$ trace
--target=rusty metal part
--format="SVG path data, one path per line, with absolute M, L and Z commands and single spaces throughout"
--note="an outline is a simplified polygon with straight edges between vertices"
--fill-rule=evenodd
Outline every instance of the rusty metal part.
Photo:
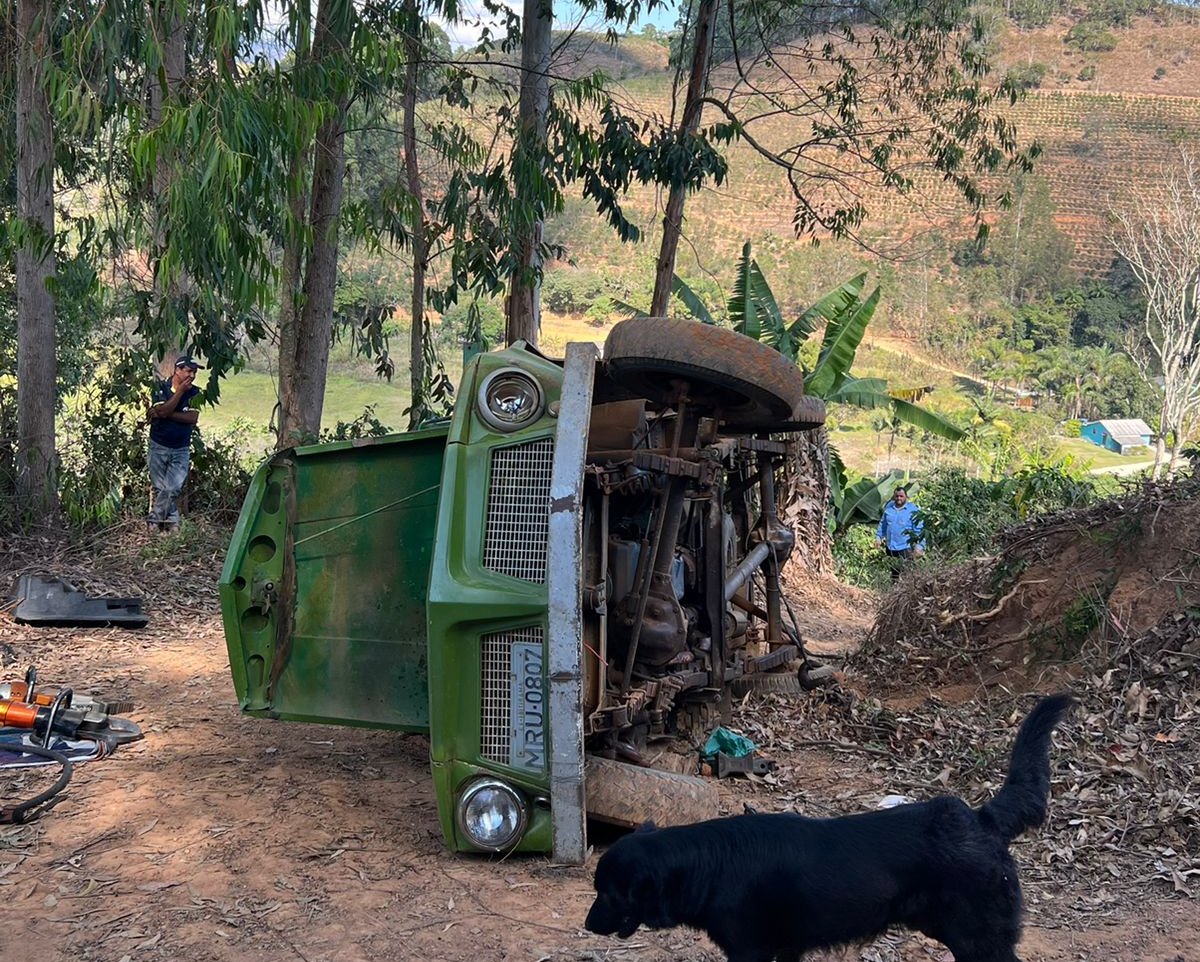
M 725 578 L 723 596 L 726 602 L 730 601 L 738 592 L 754 572 L 766 559 L 771 549 L 769 544 L 762 542 L 755 546 L 729 575 Z
M 794 661 L 799 657 L 801 651 L 794 645 L 784 644 L 776 647 L 766 654 L 746 658 L 742 664 L 743 674 L 758 674 L 765 673 Z
M 656 623 L 654 630 L 655 652 L 667 654 L 667 660 L 686 645 L 687 625 L 670 579 L 670 569 L 682 514 L 686 481 L 675 476 L 661 491 L 656 512 L 653 538 L 642 542 L 642 554 L 639 558 L 639 588 L 623 671 L 621 693 L 628 689 L 648 611 L 652 613 Z M 672 458 L 677 455 L 685 426 L 687 406 L 687 383 L 676 382 L 677 415 L 672 444 Z M 653 558 L 653 567 L 647 564 L 649 556 Z M 655 604 L 650 608 L 652 594 Z
M 758 466 L 760 486 L 759 490 L 761 511 L 760 522 L 760 533 L 764 543 L 770 547 L 763 566 L 765 585 L 767 620 L 767 636 L 769 640 L 782 639 L 782 608 L 780 578 L 781 566 L 786 557 L 780 557 L 776 544 L 779 526 L 776 511 L 774 480 L 774 466 L 770 457 L 760 454 Z
M 719 780 L 735 774 L 746 774 L 767 775 L 776 769 L 776 763 L 772 760 L 749 755 L 743 756 L 733 756 L 720 752 L 716 755 L 715 774 Z
M 706 479 L 710 472 L 706 464 L 692 460 L 649 452 L 634 452 L 632 460 L 635 466 L 642 469 L 674 477 L 684 477 L 700 480 Z
M 705 515 L 704 600 L 710 635 L 710 665 L 712 676 L 710 684 L 713 688 L 720 689 L 724 688 L 726 661 L 728 653 L 730 632 L 726 622 L 726 603 L 723 592 L 725 569 L 725 518 L 721 485 L 717 484 L 710 491 Z

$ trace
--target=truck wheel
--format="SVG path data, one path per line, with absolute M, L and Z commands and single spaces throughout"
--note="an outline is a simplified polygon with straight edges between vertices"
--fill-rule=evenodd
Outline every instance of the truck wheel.
M 775 433 L 788 433 L 812 430 L 824 425 L 826 418 L 826 410 L 824 402 L 819 398 L 807 395 L 801 398 L 788 419 L 780 421 L 757 422 L 751 421 L 739 421 L 727 425 L 727 430 L 731 433 L 754 433 L 768 431 Z
M 775 694 L 798 695 L 803 694 L 804 690 L 796 672 L 754 673 L 742 676 L 732 681 L 730 687 L 734 696 L 740 697 L 752 692 L 763 694 L 771 693 Z
M 691 401 L 701 408 L 718 411 L 724 421 L 739 424 L 788 422 L 798 407 L 812 414 L 805 405 L 803 375 L 799 368 L 770 347 L 735 332 L 684 318 L 630 318 L 615 325 L 605 341 L 604 358 L 609 376 L 619 384 L 641 396 L 660 402 L 672 400 L 678 380 L 689 381 Z
M 632 765 L 589 755 L 586 760 L 586 807 L 588 816 L 606 822 L 627 827 L 635 827 L 652 820 L 657 826 L 682 825 L 714 818 L 719 814 L 719 792 L 714 780 Z

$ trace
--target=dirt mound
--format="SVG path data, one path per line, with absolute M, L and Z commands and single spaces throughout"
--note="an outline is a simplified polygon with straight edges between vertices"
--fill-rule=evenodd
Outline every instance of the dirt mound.
M 1078 906 L 1085 911 L 1106 911 L 1112 903 L 1166 885 L 1175 893 L 1197 895 L 1200 861 L 1200 801 L 1192 790 L 1200 774 L 1200 616 L 1200 478 L 1169 485 L 1144 484 L 1095 507 L 1049 517 L 1003 532 L 995 554 L 952 569 L 916 571 L 882 602 L 872 635 L 848 665 L 847 680 L 859 696 L 829 718 L 830 738 L 886 746 L 892 763 L 918 784 L 978 779 L 982 788 L 993 790 L 1002 775 L 1010 734 L 997 737 L 997 721 L 1011 722 L 1029 706 L 1023 692 L 1069 688 L 1082 703 L 1075 717 L 1058 735 L 1056 790 L 1050 825 L 1032 841 L 1041 865 L 1063 864 L 1111 882 Z
M 1200 550 L 1200 478 L 1170 485 L 1143 485 L 1091 508 L 1062 513 L 1007 530 L 1000 536 L 997 553 L 954 568 L 916 572 L 882 603 L 876 624 L 860 656 L 874 663 L 902 661 L 908 671 L 934 672 L 941 681 L 963 674 L 982 681 L 1012 680 L 1015 672 L 1032 681 L 1056 663 L 1072 674 L 1142 664 L 1165 652 L 1180 651 L 1171 666 L 1183 669 L 1200 654 Z

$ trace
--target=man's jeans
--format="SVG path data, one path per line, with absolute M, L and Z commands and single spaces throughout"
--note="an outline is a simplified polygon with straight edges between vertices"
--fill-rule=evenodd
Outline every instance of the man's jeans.
M 172 448 L 161 445 L 152 440 L 149 443 L 149 471 L 154 492 L 153 505 L 148 518 L 151 523 L 179 524 L 177 501 L 188 475 L 190 447 Z

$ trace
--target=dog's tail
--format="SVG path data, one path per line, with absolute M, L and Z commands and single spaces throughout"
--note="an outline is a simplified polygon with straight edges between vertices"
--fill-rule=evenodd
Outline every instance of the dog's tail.
M 1014 743 L 1008 775 L 999 793 L 980 810 L 982 817 L 991 820 L 996 830 L 1006 841 L 1010 841 L 1027 829 L 1041 824 L 1045 819 L 1050 785 L 1049 746 L 1052 732 L 1075 702 L 1065 693 L 1042 698 L 1021 725 Z

